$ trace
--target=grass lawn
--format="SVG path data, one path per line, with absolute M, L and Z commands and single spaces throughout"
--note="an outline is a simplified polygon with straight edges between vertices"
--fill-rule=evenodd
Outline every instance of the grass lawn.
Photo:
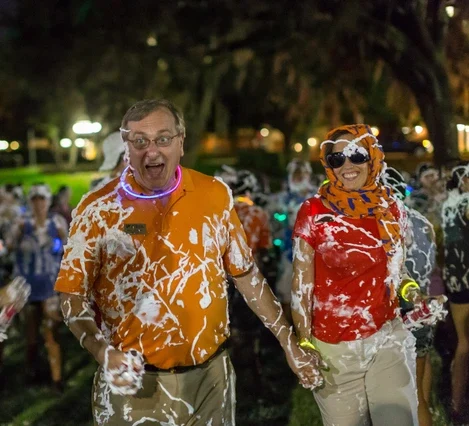
M 31 168 L 8 169 L 0 169 L 0 184 L 10 183 L 17 184 L 22 183 L 25 191 L 28 191 L 30 186 L 35 183 L 41 182 L 46 183 L 50 186 L 52 191 L 56 192 L 59 187 L 63 185 L 71 186 L 72 194 L 71 204 L 75 207 L 83 195 L 88 191 L 92 180 L 103 175 L 96 172 L 81 172 L 59 173 L 44 173 L 38 168 Z

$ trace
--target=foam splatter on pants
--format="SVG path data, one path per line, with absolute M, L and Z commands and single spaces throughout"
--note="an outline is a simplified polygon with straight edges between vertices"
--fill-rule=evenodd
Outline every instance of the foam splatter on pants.
M 313 392 L 319 406 L 325 426 L 411 426 L 418 425 L 417 410 L 418 405 L 415 374 L 416 366 L 415 337 L 403 326 L 401 318 L 386 323 L 380 330 L 370 337 L 350 342 L 342 342 L 338 344 L 329 344 L 314 338 L 313 342 L 320 352 L 330 368 L 324 375 L 326 383 L 324 388 Z
M 235 426 L 235 373 L 227 352 L 224 351 L 213 359 L 207 366 L 180 373 L 162 372 L 145 372 L 143 379 L 143 387 L 133 396 L 123 396 L 111 394 L 108 384 L 104 381 L 104 376 L 101 366 L 96 372 L 93 385 L 92 398 L 92 406 L 95 426 L 121 426 L 151 424 L 173 426 Z

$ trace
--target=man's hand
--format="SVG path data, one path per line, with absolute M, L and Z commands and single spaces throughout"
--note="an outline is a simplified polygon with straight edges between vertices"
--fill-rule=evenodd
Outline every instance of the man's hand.
M 142 379 L 144 372 L 143 356 L 136 351 L 123 352 L 115 349 L 109 346 L 105 351 L 104 358 L 102 366 L 104 371 L 104 378 L 109 385 L 112 392 L 119 395 L 134 395 L 142 386 Z
M 320 369 L 327 369 L 327 364 L 323 361 L 319 352 L 314 350 L 304 350 L 295 344 L 292 344 L 289 349 L 285 351 L 287 357 L 287 361 L 290 367 L 299 379 L 300 383 L 304 388 L 312 390 L 316 388 L 321 387 L 324 383 L 324 379 Z
M 2 290 L 0 297 L 0 307 L 3 306 L 13 305 L 14 309 L 18 312 L 23 308 L 27 301 L 30 293 L 31 289 L 29 285 L 23 277 L 16 277 L 6 286 Z

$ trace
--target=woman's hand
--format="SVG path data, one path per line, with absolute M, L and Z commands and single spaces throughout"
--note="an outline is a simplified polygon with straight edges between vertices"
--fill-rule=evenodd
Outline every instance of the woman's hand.
M 327 369 L 327 364 L 323 361 L 319 352 L 315 350 L 304 350 L 296 344 L 292 344 L 290 350 L 286 351 L 287 361 L 290 367 L 299 379 L 301 385 L 307 389 L 313 390 L 324 385 L 324 378 L 321 372 L 322 369 Z

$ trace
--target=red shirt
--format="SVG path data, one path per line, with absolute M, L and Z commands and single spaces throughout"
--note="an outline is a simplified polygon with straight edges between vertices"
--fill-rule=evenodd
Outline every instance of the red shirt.
M 314 261 L 315 271 L 312 320 L 312 334 L 321 341 L 334 344 L 343 341 L 351 341 L 368 337 L 380 329 L 384 323 L 396 316 L 397 300 L 393 302 L 389 298 L 390 290 L 384 282 L 387 275 L 387 258 L 380 238 L 375 217 L 356 219 L 337 214 L 324 206 L 317 195 L 304 202 L 298 213 L 295 225 L 293 236 L 303 238 L 315 250 Z M 395 202 L 390 208 L 397 221 L 401 214 Z

